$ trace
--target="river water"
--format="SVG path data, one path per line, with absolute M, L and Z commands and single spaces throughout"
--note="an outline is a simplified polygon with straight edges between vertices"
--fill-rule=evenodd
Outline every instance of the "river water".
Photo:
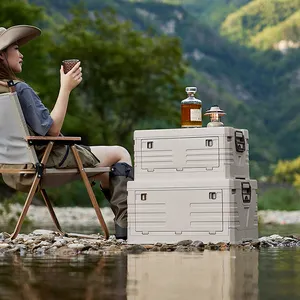
M 130 254 L 98 256 L 53 257 L 7 256 L 0 257 L 0 299 L 27 300 L 54 300 L 63 299 L 68 300 L 82 299 L 86 300 L 99 299 L 136 299 L 142 300 L 153 299 L 182 299 L 237 300 L 256 299 L 271 300 L 300 299 L 300 248 L 271 248 L 258 250 L 244 250 L 232 249 L 228 251 L 208 251 L 192 253 L 171 252 L 173 253 L 151 252 L 136 255 Z

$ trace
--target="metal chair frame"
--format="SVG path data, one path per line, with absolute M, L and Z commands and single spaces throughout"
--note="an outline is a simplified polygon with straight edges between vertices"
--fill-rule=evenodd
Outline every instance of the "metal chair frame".
M 76 177 L 81 177 L 87 190 L 89 197 L 94 208 L 98 219 L 104 233 L 106 240 L 109 236 L 109 232 L 92 188 L 88 175 L 93 176 L 111 171 L 111 167 L 106 167 L 84 168 L 75 143 L 81 141 L 81 137 L 68 137 L 36 136 L 30 136 L 19 102 L 17 95 L 13 86 L 12 86 L 9 93 L 0 94 L 0 106 L 2 96 L 6 101 L 7 106 L 14 112 L 14 117 L 18 120 L 10 120 L 9 122 L 17 121 L 17 134 L 8 137 L 12 144 L 5 147 L 13 147 L 14 141 L 19 145 L 27 149 L 22 149 L 26 155 L 21 155 L 19 160 L 13 163 L 11 157 L 7 160 L 2 158 L 10 155 L 8 150 L 1 157 L 1 149 L 0 152 L 0 164 L 18 165 L 21 163 L 31 163 L 36 167 L 32 169 L 16 168 L 0 168 L 0 174 L 35 174 L 35 176 L 22 210 L 14 230 L 11 235 L 11 239 L 16 238 L 19 233 L 31 203 L 35 194 L 40 190 L 45 203 L 58 232 L 62 235 L 68 235 L 62 229 L 60 225 L 45 189 L 42 184 L 42 179 L 50 175 L 55 177 L 56 175 L 63 176 L 73 175 L 72 181 Z M 55 143 L 62 143 L 70 146 L 78 168 L 66 169 L 45 168 L 52 149 Z M 42 145 L 47 145 L 41 161 L 38 161 L 35 151 L 34 145 Z M 0 131 L 0 139 L 4 137 L 5 133 L 4 124 L 1 124 L 1 115 L 0 117 L 0 126 L 2 127 Z M 9 96 L 10 101 L 7 101 Z

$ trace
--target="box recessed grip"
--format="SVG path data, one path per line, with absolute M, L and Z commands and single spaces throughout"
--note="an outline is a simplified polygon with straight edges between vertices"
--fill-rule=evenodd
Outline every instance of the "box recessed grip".
M 246 150 L 246 146 L 245 139 L 244 135 L 242 131 L 235 131 L 235 141 L 236 151 L 241 153 L 245 151 Z
M 213 145 L 213 140 L 211 139 L 206 139 L 205 141 L 205 145 L 208 147 L 212 147 Z
M 148 141 L 147 144 L 147 149 L 152 149 L 153 147 L 153 141 Z
M 241 185 L 241 191 L 242 195 L 243 203 L 250 203 L 251 201 L 251 186 L 249 182 L 242 182 Z
M 147 193 L 142 193 L 141 195 L 141 199 L 142 201 L 146 201 L 147 199 Z
M 214 200 L 218 197 L 217 196 L 216 192 L 209 192 L 209 199 Z

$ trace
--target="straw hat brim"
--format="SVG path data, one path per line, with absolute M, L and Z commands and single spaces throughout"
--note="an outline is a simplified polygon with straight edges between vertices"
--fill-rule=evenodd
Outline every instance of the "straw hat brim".
M 27 43 L 37 37 L 41 35 L 41 30 L 38 28 L 33 26 L 25 25 L 16 25 L 18 26 L 13 26 L 5 30 L 2 34 L 0 32 L 0 50 L 2 50 L 15 43 L 16 43 L 20 46 L 21 46 Z

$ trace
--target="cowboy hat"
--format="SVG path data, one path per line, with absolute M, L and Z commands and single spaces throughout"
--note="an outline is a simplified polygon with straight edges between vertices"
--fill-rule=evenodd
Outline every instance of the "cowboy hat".
M 14 43 L 16 43 L 20 46 L 24 45 L 25 44 L 31 40 L 37 37 L 41 34 L 41 30 L 38 28 L 33 26 L 25 25 L 16 25 L 18 26 L 13 26 L 7 29 L 3 27 L 0 27 L 0 51 L 6 48 Z

